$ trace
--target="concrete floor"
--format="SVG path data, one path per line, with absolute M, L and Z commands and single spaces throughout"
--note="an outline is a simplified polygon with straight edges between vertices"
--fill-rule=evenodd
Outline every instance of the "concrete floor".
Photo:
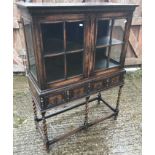
M 88 131 L 82 131 L 70 137 L 55 144 L 51 148 L 50 155 L 141 155 L 141 139 L 142 135 L 141 118 L 141 74 L 139 71 L 135 73 L 131 73 L 126 76 L 125 84 L 123 88 L 120 104 L 120 112 L 117 120 L 114 122 L 113 118 L 109 119 L 89 128 Z M 14 127 L 13 131 L 14 135 L 14 155 L 45 155 L 47 154 L 44 148 L 42 139 L 37 131 L 36 131 L 33 119 L 32 104 L 26 77 L 22 76 L 14 76 Z M 58 116 L 54 117 L 48 121 L 48 131 L 51 138 L 66 131 L 70 130 L 82 124 L 84 119 L 84 106 L 67 112 Z M 102 104 L 99 105 L 94 102 L 89 105 L 90 107 L 89 119 L 90 121 L 103 115 L 105 115 L 110 111 Z M 114 106 L 117 98 L 118 87 L 104 92 L 102 94 L 105 99 Z

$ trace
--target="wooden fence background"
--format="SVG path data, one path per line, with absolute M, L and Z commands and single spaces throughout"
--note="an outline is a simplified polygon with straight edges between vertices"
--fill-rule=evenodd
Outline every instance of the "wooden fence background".
M 126 66 L 130 66 L 141 65 L 142 61 L 142 0 L 84 0 L 87 2 L 107 2 L 126 3 L 132 3 L 137 4 L 140 6 L 136 8 L 132 22 L 132 26 L 130 31 L 129 44 L 127 51 L 126 60 L 125 62 Z M 13 36 L 14 40 L 13 47 L 13 56 L 14 54 L 13 61 L 13 71 L 16 72 L 23 72 L 25 71 L 26 61 L 26 54 L 25 43 L 22 25 L 21 22 L 19 10 L 17 8 L 15 2 L 20 1 L 18 0 L 13 0 L 14 6 L 13 4 L 14 9 L 13 26 Z M 34 2 L 50 2 L 54 3 L 59 2 L 82 2 L 82 0 L 31 0 Z

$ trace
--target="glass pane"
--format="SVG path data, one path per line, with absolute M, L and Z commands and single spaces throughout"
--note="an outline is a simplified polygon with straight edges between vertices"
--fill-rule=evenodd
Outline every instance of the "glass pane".
M 125 28 L 126 19 L 116 19 L 115 18 L 114 23 L 112 34 L 112 38 L 115 43 L 121 43 L 123 41 Z
M 96 49 L 95 62 L 95 69 L 100 69 L 107 68 L 107 61 L 108 51 L 108 47 L 104 47 L 106 48 Z
M 67 40 L 66 51 L 69 51 L 81 49 L 83 48 L 84 34 L 84 22 L 66 22 L 66 36 Z
M 64 78 L 64 57 L 63 55 L 61 56 L 57 56 L 49 58 L 47 58 L 45 59 L 45 63 L 46 73 L 48 83 L 50 81 L 52 81 L 62 79 Z
M 25 35 L 27 46 L 28 53 L 29 65 L 29 69 L 32 74 L 33 74 L 36 79 L 37 79 L 36 68 L 35 58 L 34 53 L 33 45 L 32 36 L 31 26 L 32 25 L 29 24 L 25 25 Z
M 96 46 L 98 46 L 109 45 L 110 37 L 111 24 L 111 20 L 99 20 L 97 26 L 98 24 L 97 31 L 97 37 Z
M 67 61 L 67 75 L 68 77 L 81 74 L 83 73 L 83 52 L 79 52 L 79 53 L 68 54 L 66 55 Z
M 64 46 L 63 27 L 63 23 L 53 23 L 51 24 L 42 24 L 41 27 L 43 39 L 43 43 L 44 51 L 46 54 L 52 53 L 56 53 L 63 52 Z
M 109 68 L 110 67 L 118 66 L 120 62 L 121 51 L 122 49 L 122 45 L 115 45 L 111 47 L 110 60 Z

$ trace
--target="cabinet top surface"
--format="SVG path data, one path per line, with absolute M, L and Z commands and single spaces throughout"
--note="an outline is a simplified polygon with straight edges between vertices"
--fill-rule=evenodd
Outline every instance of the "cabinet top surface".
M 63 8 L 61 7 L 65 8 L 70 7 L 72 8 L 77 7 L 81 8 L 82 6 L 82 8 L 97 7 L 104 7 L 102 8 L 107 7 L 136 7 L 139 5 L 133 4 L 128 4 L 116 3 L 100 2 L 93 2 L 77 3 L 44 3 L 46 2 L 42 3 L 36 3 L 32 2 L 34 3 L 30 2 L 32 3 L 26 2 L 17 2 L 17 5 L 22 7 L 29 8 Z

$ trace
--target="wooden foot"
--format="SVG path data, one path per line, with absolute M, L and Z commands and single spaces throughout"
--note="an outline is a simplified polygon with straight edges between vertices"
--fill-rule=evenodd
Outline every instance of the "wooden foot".
M 44 141 L 45 147 L 47 152 L 49 152 L 49 143 L 48 139 L 47 126 L 45 116 L 45 112 L 43 112 L 42 114 L 43 122 L 42 120 L 43 129 Z
M 46 152 L 49 153 L 50 149 L 49 148 L 49 143 L 47 143 L 49 142 L 45 143 Z

